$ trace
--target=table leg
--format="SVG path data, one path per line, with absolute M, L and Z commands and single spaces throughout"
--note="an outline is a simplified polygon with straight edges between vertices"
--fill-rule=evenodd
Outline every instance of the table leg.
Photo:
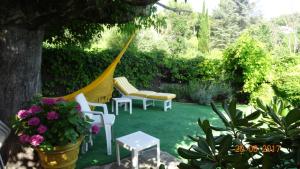
M 118 166 L 120 166 L 120 152 L 119 145 L 120 144 L 116 143 L 116 148 L 117 162 Z
M 132 103 L 131 99 L 129 103 L 130 105 L 130 114 L 132 114 Z
M 127 111 L 128 104 L 127 106 L 127 104 L 129 103 L 125 102 L 124 101 L 125 106 L 124 104 L 124 110 Z
M 118 115 L 118 108 L 119 104 L 118 101 L 114 101 L 116 102 L 116 115 Z
M 112 100 L 112 112 L 114 112 L 114 100 Z
M 158 141 L 157 148 L 157 167 L 159 167 L 160 163 L 160 144 Z
M 133 150 L 132 153 L 132 169 L 138 169 L 138 151 Z

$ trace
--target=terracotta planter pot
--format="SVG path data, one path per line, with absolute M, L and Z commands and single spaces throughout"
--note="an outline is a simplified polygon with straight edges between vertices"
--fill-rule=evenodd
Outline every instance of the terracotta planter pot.
M 84 137 L 83 137 L 79 139 L 78 140 L 75 144 L 69 144 L 65 146 L 61 146 L 53 147 L 55 148 L 51 151 L 43 151 L 40 149 L 36 149 L 38 153 L 41 163 L 42 167 L 45 169 L 75 169 L 76 165 L 76 160 L 77 162 L 80 146 L 80 145 Z

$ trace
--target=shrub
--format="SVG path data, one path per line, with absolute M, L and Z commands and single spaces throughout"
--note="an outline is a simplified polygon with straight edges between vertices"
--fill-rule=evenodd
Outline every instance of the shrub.
M 200 81 L 195 80 L 190 82 L 188 86 L 189 91 L 189 95 L 192 101 L 198 103 L 207 105 L 211 103 L 213 101 L 223 101 L 226 99 L 232 98 L 231 97 L 233 91 L 229 85 L 223 82 L 218 82 L 206 80 L 205 82 L 204 80 Z
M 277 95 L 290 101 L 294 105 L 300 105 L 300 65 L 290 68 L 289 70 L 290 72 L 283 74 L 282 75 L 280 78 L 275 81 L 274 86 L 273 86 Z
M 271 68 L 271 59 L 269 55 L 265 50 L 260 42 L 254 39 L 246 34 L 242 34 L 236 42 L 225 50 L 224 54 L 225 64 L 224 62 L 226 72 L 229 80 L 232 82 L 234 88 L 239 92 L 247 93 L 251 93 L 257 89 L 259 85 L 266 81 L 268 75 Z
M 283 101 L 275 97 L 271 104 L 265 105 L 261 100 L 257 100 L 258 106 L 254 112 L 248 115 L 238 109 L 234 99 L 229 104 L 223 103 L 223 111 L 218 110 L 215 104 L 211 104 L 213 110 L 218 116 L 224 125 L 224 127 L 217 127 L 210 125 L 209 121 L 198 119 L 198 125 L 203 130 L 205 137 L 197 135 L 188 137 L 195 142 L 189 149 L 182 148 L 178 148 L 178 154 L 183 158 L 188 160 L 187 163 L 182 162 L 177 166 L 181 169 L 194 168 L 194 169 L 207 168 L 289 168 L 295 168 L 299 167 L 300 161 L 300 144 L 300 133 L 299 129 L 300 125 L 300 109 L 291 107 Z M 222 131 L 220 132 L 212 132 L 214 131 Z
M 250 97 L 250 101 L 252 104 L 256 104 L 256 99 L 259 98 L 263 101 L 267 103 L 269 103 L 275 95 L 275 90 L 274 92 L 272 85 L 270 84 L 265 83 L 261 84 L 258 88 L 259 89 L 257 89 L 251 93 Z
M 159 87 L 159 91 L 163 92 L 172 93 L 176 94 L 176 96 L 175 100 L 180 101 L 189 101 L 191 100 L 190 97 L 188 88 L 187 84 L 183 84 L 167 83 L 162 83 Z
M 291 102 L 295 105 L 300 105 L 300 80 L 299 82 L 300 76 L 300 55 L 298 55 L 290 54 L 290 55 L 278 57 L 278 56 L 274 57 L 274 77 L 273 87 L 275 91 L 276 95 L 277 95 Z

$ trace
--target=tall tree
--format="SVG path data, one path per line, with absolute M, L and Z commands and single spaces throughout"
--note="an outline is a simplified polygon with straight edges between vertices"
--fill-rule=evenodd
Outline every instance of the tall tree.
M 166 18 L 166 23 L 167 27 L 162 34 L 164 34 L 169 45 L 171 53 L 175 55 L 176 56 L 178 56 L 184 53 L 188 47 L 188 40 L 194 33 L 194 28 L 196 20 L 195 17 L 194 13 L 186 12 L 174 12 L 169 10 L 165 10 Z M 192 11 L 192 9 L 190 5 L 186 3 L 179 2 L 175 3 L 176 2 L 171 1 L 168 6 L 174 8 L 178 9 L 176 10 Z
M 25 102 L 31 100 L 33 96 L 40 92 L 41 86 L 41 78 L 40 74 L 41 64 L 42 44 L 45 32 L 53 28 L 60 29 L 72 22 L 100 23 L 105 24 L 120 24 L 134 20 L 139 16 L 144 17 L 149 16 L 153 11 L 151 5 L 159 0 L 100 0 L 66 0 L 62 1 L 58 0 L 45 1 L 35 0 L 16 0 L 12 1 L 8 0 L 0 0 L 0 7 L 0 77 L 2 81 L 0 84 L 0 120 L 8 123 L 10 116 L 15 115 L 18 110 L 23 107 Z M 28 162 L 20 164 L 16 162 L 18 159 L 15 155 L 21 149 L 11 141 L 16 140 L 12 137 L 6 145 L 4 156 L 9 157 L 14 161 L 10 164 L 20 165 L 24 168 L 28 168 Z M 83 32 L 86 30 L 77 28 L 76 32 Z M 10 168 L 18 168 L 21 166 L 10 166 Z
M 216 10 L 214 10 L 212 17 L 213 18 L 212 25 L 211 33 L 212 39 L 212 47 L 217 48 L 225 48 L 228 44 L 232 43 L 249 24 L 251 20 L 251 16 L 252 4 L 249 3 L 249 0 L 221 0 L 219 6 Z
M 198 20 L 198 25 L 196 26 L 197 32 L 198 45 L 198 49 L 202 52 L 205 53 L 209 52 L 210 33 L 210 26 L 209 22 L 208 9 L 206 8 L 205 1 L 203 1 L 202 10 L 202 11 L 203 12 L 199 13 Z

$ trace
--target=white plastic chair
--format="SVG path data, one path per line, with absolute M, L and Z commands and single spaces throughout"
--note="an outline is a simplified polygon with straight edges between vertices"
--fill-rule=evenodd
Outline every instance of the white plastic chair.
M 8 126 L 1 121 L 0 122 L 0 149 L 2 148 L 3 144 L 9 135 L 11 130 Z M 1 153 L 0 156 L 0 164 L 2 167 L 0 168 L 4 168 L 5 169 L 5 168 L 2 158 Z
M 79 104 L 81 107 L 81 111 L 87 116 L 94 121 L 90 123 L 93 125 L 96 124 L 103 128 L 103 125 L 105 129 L 107 148 L 107 154 L 110 155 L 111 155 L 112 151 L 111 152 L 112 133 L 112 126 L 114 123 L 115 119 L 115 115 L 111 114 L 108 114 L 107 104 L 93 103 L 88 102 L 82 92 L 75 97 L 75 99 Z M 92 111 L 90 107 L 91 106 L 98 106 L 103 108 L 103 111 L 104 113 L 97 111 Z M 89 140 L 90 144 L 93 145 L 92 135 L 90 133 Z M 87 149 L 87 144 L 86 147 Z

